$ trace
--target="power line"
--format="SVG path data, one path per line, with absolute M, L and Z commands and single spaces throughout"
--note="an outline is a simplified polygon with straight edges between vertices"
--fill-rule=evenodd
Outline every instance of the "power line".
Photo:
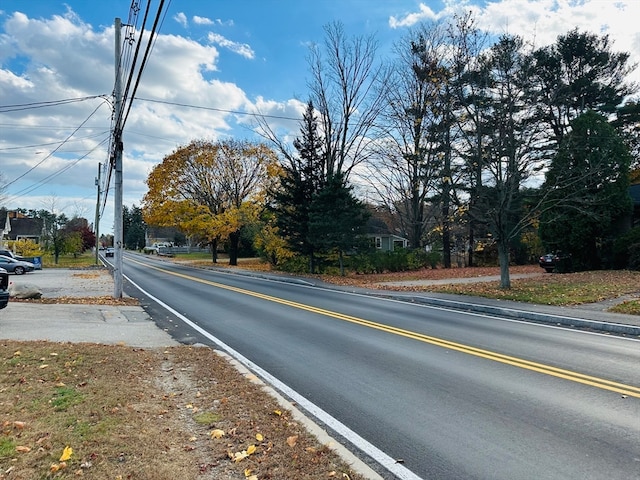
M 18 111 L 64 105 L 99 98 L 107 100 L 109 96 L 102 94 L 104 95 L 98 95 L 79 97 L 57 100 L 41 102 L 35 102 L 20 104 L 0 105 L 0 113 L 4 113 Z
M 249 112 L 237 111 L 219 108 L 175 102 L 160 100 L 149 99 L 140 97 L 136 97 L 136 100 L 154 103 L 164 104 L 204 110 L 217 111 L 224 113 L 229 113 L 239 115 L 243 115 L 264 118 L 268 118 L 284 120 L 289 120 L 299 122 L 301 117 L 296 118 L 292 117 L 264 114 Z
M 12 195 L 7 201 L 12 201 L 17 199 L 27 194 L 32 192 L 68 170 L 76 165 L 108 141 L 105 139 L 88 152 L 55 172 L 49 175 L 36 183 L 21 190 Z
M 28 170 L 11 181 L 5 184 L 5 187 L 8 187 L 34 170 L 47 160 L 68 142 L 73 136 L 84 124 L 88 122 L 91 118 L 105 102 L 104 101 L 99 104 L 87 118 L 64 140 L 53 150 L 47 155 L 39 162 Z

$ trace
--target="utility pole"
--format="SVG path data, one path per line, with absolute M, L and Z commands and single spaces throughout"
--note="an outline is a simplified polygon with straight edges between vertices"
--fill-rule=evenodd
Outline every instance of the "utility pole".
M 95 241 L 95 264 L 98 265 L 99 259 L 99 248 L 100 244 L 99 233 L 99 228 L 100 212 L 99 214 L 100 206 L 100 198 L 101 190 L 100 192 L 101 168 L 101 162 L 98 165 L 98 175 L 95 180 L 95 184 L 97 187 L 97 197 L 94 223 L 95 227 L 94 228 L 96 240 Z
M 122 201 L 123 195 L 122 191 L 123 181 L 122 157 L 123 153 L 122 132 L 122 108 L 123 102 L 122 95 L 121 62 L 121 30 L 122 26 L 120 18 L 115 18 L 115 85 L 114 89 L 115 101 L 114 136 L 113 140 L 114 144 L 114 166 L 115 174 L 114 179 L 115 183 L 114 204 L 114 269 L 113 273 L 114 283 L 114 298 L 121 298 L 123 287 L 122 256 L 123 238 L 123 212 Z

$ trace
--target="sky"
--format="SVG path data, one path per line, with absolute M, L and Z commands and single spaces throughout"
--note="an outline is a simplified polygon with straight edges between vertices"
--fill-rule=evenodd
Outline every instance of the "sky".
M 123 139 L 123 204 L 141 206 L 148 174 L 167 155 L 195 139 L 217 140 L 229 138 L 256 140 L 252 111 L 267 115 L 272 126 L 296 136 L 308 93 L 309 70 L 307 61 L 310 45 L 323 43 L 325 26 L 339 20 L 348 36 L 376 35 L 380 60 L 389 58 L 393 45 L 419 23 L 442 19 L 456 12 L 472 11 L 480 27 L 491 35 L 518 34 L 538 47 L 553 43 L 558 36 L 572 29 L 610 35 L 614 51 L 629 51 L 633 63 L 640 63 L 639 0 L 313 0 L 164 0 L 164 17 L 125 124 Z M 153 20 L 161 0 L 111 1 L 66 0 L 1 0 L 0 7 L 0 185 L 4 185 L 0 206 L 51 211 L 94 221 L 97 201 L 96 177 L 107 178 L 99 166 L 108 163 L 114 77 L 114 18 L 128 22 L 132 3 L 141 6 L 139 26 L 148 2 Z M 100 202 L 100 233 L 113 233 L 113 176 L 105 202 Z M 640 69 L 629 79 L 640 82 Z M 135 48 L 137 35 L 129 43 Z

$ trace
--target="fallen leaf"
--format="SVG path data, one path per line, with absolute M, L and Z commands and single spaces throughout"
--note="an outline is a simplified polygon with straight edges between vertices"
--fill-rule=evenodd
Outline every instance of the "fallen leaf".
M 299 436 L 295 435 L 287 438 L 287 443 L 290 447 L 294 447 L 296 444 Z
M 241 451 L 243 452 L 237 452 L 233 454 L 233 460 L 236 464 L 237 463 L 244 459 L 245 458 L 246 458 L 250 455 L 245 451 Z
M 211 437 L 217 439 L 222 438 L 225 434 L 225 432 L 223 430 L 219 429 L 215 429 L 210 433 Z
M 257 433 L 255 437 L 257 441 L 262 442 L 264 438 L 262 434 L 258 433 Z
M 73 451 L 71 447 L 67 446 L 64 449 L 62 454 L 59 460 L 60 462 L 64 462 L 70 459 L 73 453 Z
M 256 446 L 254 445 L 250 445 L 246 450 L 248 455 L 254 454 L 256 450 Z
M 27 446 L 16 446 L 16 451 L 19 453 L 27 453 L 31 451 L 31 448 Z
M 14 428 L 21 430 L 25 428 L 26 423 L 22 421 L 14 421 L 13 424 Z
M 252 474 L 252 470 L 248 468 L 244 470 L 244 473 L 245 477 L 250 477 Z
M 282 411 L 280 410 L 275 410 L 272 412 L 276 415 L 280 416 L 282 415 Z

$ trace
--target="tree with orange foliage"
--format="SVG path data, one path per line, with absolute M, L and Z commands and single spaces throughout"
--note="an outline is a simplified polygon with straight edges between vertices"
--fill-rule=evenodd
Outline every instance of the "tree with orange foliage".
M 276 161 L 276 155 L 266 145 L 236 140 L 225 140 L 214 143 L 202 140 L 194 140 L 188 145 L 178 148 L 153 169 L 146 181 L 149 189 L 143 200 L 143 212 L 145 223 L 152 225 L 177 227 L 187 235 L 205 239 L 212 249 L 212 261 L 217 262 L 217 248 L 220 241 L 228 239 L 230 264 L 236 266 L 241 229 L 254 217 L 258 202 L 263 198 L 262 191 L 266 183 L 268 166 Z

